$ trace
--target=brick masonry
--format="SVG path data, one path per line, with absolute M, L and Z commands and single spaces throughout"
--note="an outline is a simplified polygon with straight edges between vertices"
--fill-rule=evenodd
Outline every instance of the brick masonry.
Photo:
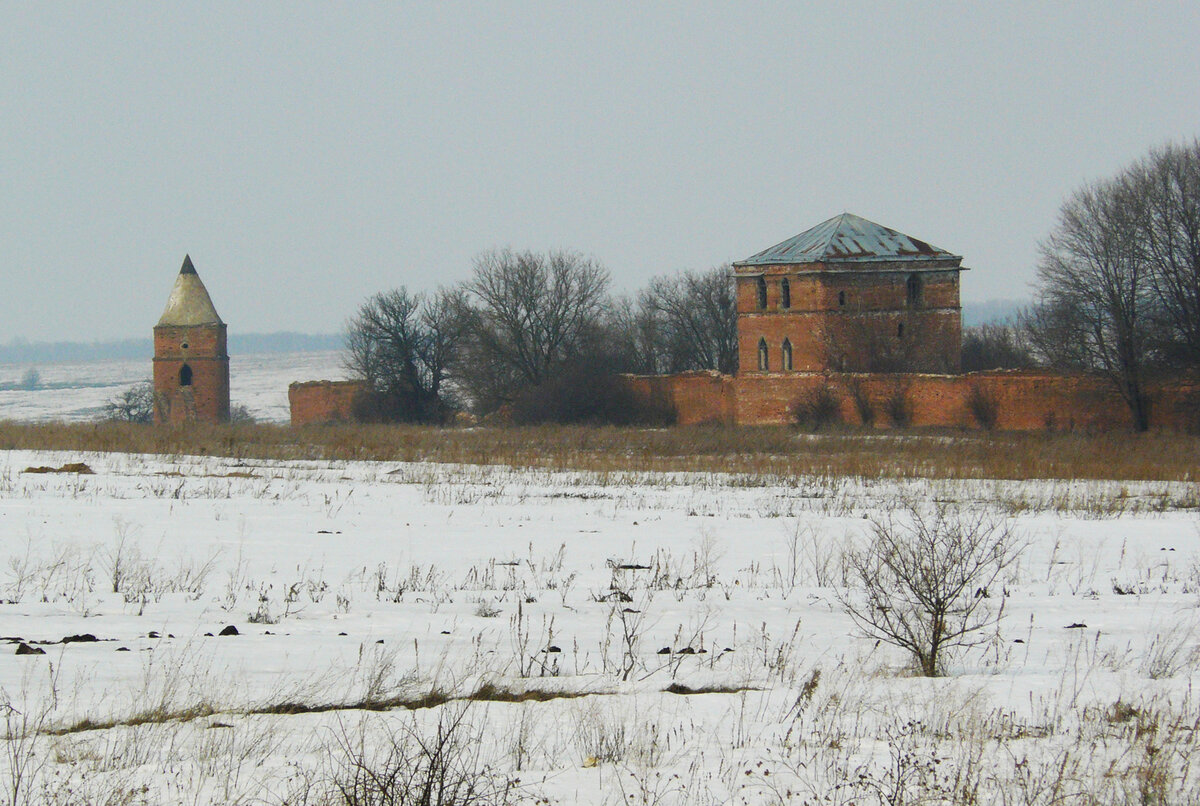
M 158 326 L 154 328 L 153 378 L 156 422 L 176 425 L 191 422 L 219 423 L 228 421 L 230 410 L 230 387 L 226 329 L 224 323 L 188 326 Z M 190 383 L 184 383 L 185 367 L 190 374 Z
M 793 423 L 797 405 L 810 401 L 822 386 L 836 399 L 841 423 L 862 424 L 856 397 L 874 414 L 874 427 L 895 426 L 887 412 L 894 400 L 902 400 L 911 416 L 910 425 L 922 427 L 982 428 L 972 404 L 993 407 L 995 414 L 994 427 L 1005 430 L 1111 430 L 1131 427 L 1128 409 L 1108 380 L 1090 375 L 1060 375 L 1035 371 L 994 371 L 955 375 L 820 373 L 756 373 L 736 377 L 711 373 L 693 373 L 671 376 L 625 376 L 635 394 L 669 402 L 675 408 L 680 425 L 718 422 L 757 425 Z M 1194 430 L 1200 426 L 1200 381 L 1183 381 L 1153 385 L 1150 389 L 1152 427 L 1179 430 Z
M 334 381 L 323 380 L 317 381 L 291 383 L 288 392 L 292 426 L 341 422 L 349 422 L 353 420 L 353 406 L 355 398 L 360 392 L 366 389 L 365 383 L 358 381 Z
M 832 270 L 820 263 L 791 266 L 775 266 L 749 273 L 742 270 L 736 275 L 740 374 L 761 373 L 759 349 L 764 342 L 767 349 L 767 371 L 821 372 L 828 369 L 848 371 L 958 372 L 961 338 L 959 295 L 959 269 L 955 261 L 940 261 L 916 271 L 909 265 L 879 261 L 862 271 Z M 908 285 L 910 277 L 916 277 L 920 288 L 915 299 L 911 298 Z M 784 341 L 791 347 L 791 368 L 786 365 Z M 765 306 L 760 304 L 760 287 L 765 293 Z

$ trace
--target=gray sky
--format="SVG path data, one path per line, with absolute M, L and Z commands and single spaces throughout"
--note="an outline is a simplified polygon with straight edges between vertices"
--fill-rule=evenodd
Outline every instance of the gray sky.
M 1038 248 L 1064 196 L 1083 182 L 1107 176 L 1155 146 L 1200 135 L 1200 4 L 1024 3 L 969 4 L 783 3 L 586 4 L 532 3 L 327 4 L 173 3 L 5 4 L 0 23 L 0 339 L 81 340 L 150 335 L 187 251 L 230 327 L 244 332 L 337 330 L 366 295 L 391 287 L 430 288 L 467 277 L 473 256 L 490 247 L 574 248 L 597 257 L 611 270 L 617 290 L 635 290 L 653 275 L 744 258 L 846 209 L 965 256 L 964 300 L 1026 296 Z

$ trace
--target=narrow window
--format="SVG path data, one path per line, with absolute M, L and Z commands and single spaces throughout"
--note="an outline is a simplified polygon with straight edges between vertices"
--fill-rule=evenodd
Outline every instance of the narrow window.
M 793 368 L 792 347 L 789 339 L 784 339 L 782 346 L 782 368 L 786 371 L 791 371 Z
M 904 323 L 899 323 L 897 327 L 897 338 L 903 338 L 904 334 Z
M 765 310 L 767 306 L 767 289 L 765 280 L 761 275 L 756 280 L 758 309 Z
M 179 382 L 181 387 L 186 386 L 191 386 L 192 384 L 193 372 L 190 366 L 185 363 L 181 368 L 179 374 Z
M 790 284 L 788 279 L 784 278 L 781 282 L 781 307 L 788 310 L 791 306 Z
M 913 274 L 908 277 L 907 284 L 907 299 L 909 307 L 915 307 L 920 305 L 922 301 L 922 282 L 920 278 L 917 274 Z
M 846 302 L 846 295 L 845 291 L 839 291 L 838 298 L 838 302 L 839 306 L 845 306 Z
M 758 352 L 758 367 L 760 371 L 769 371 L 769 357 L 767 344 L 764 337 L 759 341 Z

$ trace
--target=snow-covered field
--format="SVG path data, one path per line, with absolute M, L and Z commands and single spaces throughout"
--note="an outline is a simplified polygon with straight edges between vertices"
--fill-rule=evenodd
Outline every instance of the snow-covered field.
M 1191 803 L 1200 797 L 1199 737 L 1200 539 L 1197 512 L 1168 503 L 1195 500 L 1196 484 L 813 479 L 802 489 L 747 485 L 746 476 L 549 472 L 501 467 L 327 462 L 240 462 L 211 458 L 16 452 L 0 453 L 0 601 L 0 682 L 8 731 L 4 756 L 7 804 L 15 780 L 29 803 L 332 803 L 331 788 L 388 770 L 405 777 L 398 756 L 445 737 L 450 768 L 481 787 L 510 787 L 510 801 L 550 803 Z M 947 503 L 1009 522 L 1027 547 L 986 600 L 1004 614 L 995 640 L 951 654 L 945 678 L 918 678 L 903 651 L 861 636 L 837 601 L 846 581 L 840 555 L 901 501 Z M 23 471 L 84 461 L 95 475 Z M 45 654 L 15 655 L 18 640 Z M 99 640 L 62 642 L 87 633 Z
M 152 375 L 151 359 L 147 358 L 100 361 L 39 364 L 0 364 L 0 419 L 27 421 L 59 420 L 70 421 L 94 420 L 103 417 L 105 404 L 133 385 L 147 381 Z M 332 351 L 230 356 L 231 404 L 245 406 L 257 420 L 286 423 L 290 416 L 287 395 L 288 384 L 297 381 L 344 378 L 340 354 Z M 40 377 L 39 385 L 33 390 L 14 389 L 32 368 Z

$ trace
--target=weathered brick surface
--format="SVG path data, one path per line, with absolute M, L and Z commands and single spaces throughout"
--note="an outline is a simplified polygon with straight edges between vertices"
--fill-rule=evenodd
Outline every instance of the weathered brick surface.
M 635 395 L 647 404 L 660 405 L 665 404 L 675 409 L 678 423 L 682 425 L 692 425 L 708 423 L 732 424 L 736 421 L 733 392 L 733 377 L 710 371 L 706 372 L 692 372 L 666 376 L 623 376 Z
M 353 418 L 353 403 L 357 394 L 366 389 L 365 383 L 358 381 L 334 381 L 322 380 L 316 381 L 291 383 L 288 392 L 291 416 L 291 424 L 295 426 L 339 422 L 350 422 Z
M 154 328 L 155 355 L 153 362 L 153 381 L 155 396 L 155 421 L 159 423 L 180 424 L 190 422 L 218 423 L 228 421 L 230 408 L 229 375 L 226 324 L 190 326 L 159 326 Z M 182 385 L 180 375 L 186 365 L 191 371 L 191 385 Z
M 763 271 L 741 271 L 736 274 L 740 373 L 759 373 L 759 345 L 764 340 L 768 350 L 768 372 L 787 371 L 782 353 L 785 338 L 792 347 L 792 371 L 816 372 L 834 369 L 869 370 L 884 362 L 907 371 L 957 372 L 959 365 L 961 334 L 957 261 L 949 261 L 915 272 L 920 284 L 919 300 L 909 300 L 908 279 L 915 273 L 906 264 L 879 262 L 862 271 L 829 270 L 821 263 L 792 266 L 772 266 Z M 766 307 L 759 306 L 759 275 L 766 287 Z M 790 305 L 786 306 L 781 284 L 787 279 Z
M 1108 380 L 1089 375 L 1062 375 L 1033 371 L 994 371 L 957 375 L 812 373 L 775 373 L 726 376 L 715 373 L 690 373 L 676 376 L 628 377 L 628 381 L 638 394 L 655 394 L 675 407 L 680 425 L 716 421 L 752 425 L 783 424 L 793 422 L 796 403 L 811 399 L 817 388 L 827 387 L 839 402 L 841 422 L 861 425 L 854 389 L 864 398 L 874 414 L 874 426 L 884 428 L 894 426 L 887 412 L 890 398 L 902 398 L 911 412 L 911 426 L 980 428 L 982 424 L 972 410 L 972 396 L 995 409 L 995 427 L 1004 430 L 1127 430 L 1131 425 L 1128 409 Z M 1163 383 L 1150 388 L 1152 427 L 1177 430 L 1193 430 L 1200 426 L 1200 382 Z

